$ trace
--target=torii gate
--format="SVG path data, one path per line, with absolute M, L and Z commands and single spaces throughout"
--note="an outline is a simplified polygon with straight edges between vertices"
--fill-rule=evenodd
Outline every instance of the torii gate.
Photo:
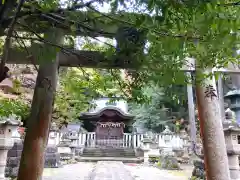
M 81 66 L 82 67 L 111 68 L 120 68 L 125 69 L 130 68 L 134 68 L 134 64 L 128 63 L 132 61 L 126 61 L 127 57 L 120 57 L 114 56 L 107 59 L 101 52 L 81 51 L 72 50 L 74 53 L 67 55 L 62 52 L 57 53 L 56 60 L 54 61 L 50 61 L 44 64 L 40 64 L 32 104 L 31 114 L 28 123 L 28 127 L 24 143 L 24 148 L 21 160 L 21 164 L 20 166 L 18 180 L 37 180 L 41 175 L 43 170 L 44 154 L 44 150 L 47 144 L 49 130 L 51 121 L 52 107 L 54 101 L 54 97 L 56 89 L 58 70 L 59 66 L 77 67 Z M 11 49 L 8 61 L 7 63 L 22 64 L 33 64 L 27 57 L 29 55 L 25 52 L 22 52 L 15 49 Z M 190 118 L 193 128 L 195 123 L 193 103 L 191 92 L 191 85 L 188 86 L 189 94 L 189 102 Z M 224 162 L 214 168 L 212 164 L 210 167 L 216 169 L 221 169 L 222 171 L 217 179 L 222 180 L 228 180 L 224 174 L 228 171 L 224 165 L 226 162 L 224 158 Z M 240 70 L 232 69 L 217 69 L 214 71 L 233 73 L 240 73 Z M 182 67 L 182 71 L 190 72 L 195 71 L 195 67 Z M 58 43 L 62 41 L 63 34 L 60 33 L 57 39 L 52 40 L 53 43 Z M 116 34 L 118 28 L 115 28 L 112 32 L 106 35 L 106 37 L 115 37 L 112 35 Z M 98 25 L 106 29 L 110 29 L 110 25 L 98 23 Z M 34 54 L 36 48 L 29 48 L 28 51 Z M 218 126 L 211 127 L 209 126 L 204 128 L 217 130 Z M 201 103 L 209 103 L 203 99 L 202 99 Z M 194 136 L 194 127 L 191 132 Z M 199 90 L 203 93 L 204 88 Z M 118 60 L 117 63 L 114 63 L 116 59 Z M 208 137 L 204 137 L 206 141 Z M 37 64 L 40 62 L 34 62 Z M 214 137 L 216 141 L 217 137 Z

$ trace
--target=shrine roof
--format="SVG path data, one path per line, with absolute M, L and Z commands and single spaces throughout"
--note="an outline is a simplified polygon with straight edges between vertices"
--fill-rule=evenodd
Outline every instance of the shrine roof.
M 129 120 L 134 118 L 134 115 L 127 113 L 121 110 L 121 109 L 114 106 L 108 106 L 106 107 L 105 107 L 96 112 L 87 112 L 83 113 L 80 115 L 80 119 L 92 119 L 102 117 L 100 116 L 104 115 L 104 112 L 108 111 L 108 110 L 117 112 L 117 113 L 120 117 L 124 119 Z

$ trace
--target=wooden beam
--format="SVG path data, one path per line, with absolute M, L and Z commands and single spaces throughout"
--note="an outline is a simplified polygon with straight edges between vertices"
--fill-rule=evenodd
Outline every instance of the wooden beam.
M 59 64 L 60 66 L 71 67 L 77 67 L 100 68 L 106 68 L 127 69 L 134 69 L 134 62 L 130 57 L 126 57 L 114 55 L 110 57 L 106 57 L 106 56 L 103 52 L 95 51 L 89 51 L 71 50 L 72 53 L 68 53 L 68 54 L 61 52 L 60 51 L 58 55 L 59 57 Z M 34 60 L 34 62 L 29 58 L 26 57 L 30 56 L 25 52 L 21 50 L 11 48 L 9 58 L 7 63 L 10 64 L 31 64 L 35 63 L 36 65 L 41 64 L 41 62 L 37 59 Z M 240 74 L 240 69 L 226 68 L 213 68 L 213 72 L 217 72 L 235 74 Z M 195 69 L 194 64 L 189 64 L 191 65 L 186 65 L 181 68 L 182 71 L 187 72 L 195 72 Z M 36 47 L 32 47 L 28 49 L 29 53 L 34 55 L 39 53 L 38 49 Z M 189 58 L 187 58 L 187 61 L 189 61 Z M 131 62 L 132 63 L 127 63 L 127 62 Z
M 60 66 L 71 67 L 78 67 L 99 68 L 120 68 L 118 69 L 133 68 L 133 64 L 126 63 L 128 58 L 128 57 L 121 57 L 114 55 L 116 56 L 109 57 L 107 58 L 105 54 L 101 52 L 97 51 L 85 51 L 71 50 L 72 53 L 68 53 L 60 52 L 58 54 L 59 60 L 59 64 Z M 12 48 L 10 51 L 9 60 L 8 58 L 7 64 L 34 64 L 38 65 L 42 63 L 37 57 L 37 55 L 35 55 L 33 60 L 32 58 L 28 58 L 30 53 L 31 54 L 39 54 L 38 49 L 34 47 L 35 48 L 29 48 L 27 53 L 24 51 Z
M 224 123 L 225 120 L 225 115 L 224 100 L 224 94 L 223 89 L 224 91 L 223 86 L 223 76 L 221 73 L 220 76 L 218 78 L 218 86 L 217 90 L 218 88 L 218 93 L 220 105 L 221 118 Z

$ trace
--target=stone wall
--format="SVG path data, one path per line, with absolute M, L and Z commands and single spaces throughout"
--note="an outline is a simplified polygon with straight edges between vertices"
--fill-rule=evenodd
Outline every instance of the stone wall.
M 6 168 L 5 171 L 5 176 L 8 177 L 17 177 L 19 165 L 20 165 L 20 161 L 23 148 L 23 142 L 20 140 L 16 140 L 13 147 L 8 151 L 7 162 Z M 44 167 L 47 168 L 56 168 L 60 166 L 60 156 L 57 152 L 57 147 L 47 147 L 46 151 L 45 152 L 45 162 Z

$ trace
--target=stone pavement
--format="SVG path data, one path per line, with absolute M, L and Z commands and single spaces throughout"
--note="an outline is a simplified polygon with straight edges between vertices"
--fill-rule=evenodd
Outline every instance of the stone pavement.
M 44 171 L 42 180 L 88 180 L 89 173 L 94 169 L 94 164 L 92 163 L 87 163 L 81 162 L 81 163 L 65 165 L 61 168 L 53 168 L 45 169 Z
M 108 162 L 101 161 L 96 164 L 92 163 L 81 162 L 76 164 L 66 165 L 62 168 L 50 169 L 44 169 L 43 180 L 162 180 L 160 179 L 169 180 L 187 180 L 188 176 L 185 172 L 181 171 L 168 171 L 160 170 L 154 167 L 150 167 L 142 165 L 134 164 L 124 164 L 121 162 L 108 161 Z
M 161 170 L 157 168 L 149 166 L 139 165 L 125 165 L 125 168 L 128 169 L 131 174 L 134 178 L 134 180 L 162 180 L 160 179 L 169 180 L 186 180 L 190 177 L 189 174 L 184 171 L 173 171 Z
M 102 162 L 98 162 L 95 169 L 94 169 L 92 173 L 90 173 L 89 180 L 134 180 L 129 171 L 125 168 L 123 163 L 119 161 L 118 162 L 110 161 L 100 161 Z

